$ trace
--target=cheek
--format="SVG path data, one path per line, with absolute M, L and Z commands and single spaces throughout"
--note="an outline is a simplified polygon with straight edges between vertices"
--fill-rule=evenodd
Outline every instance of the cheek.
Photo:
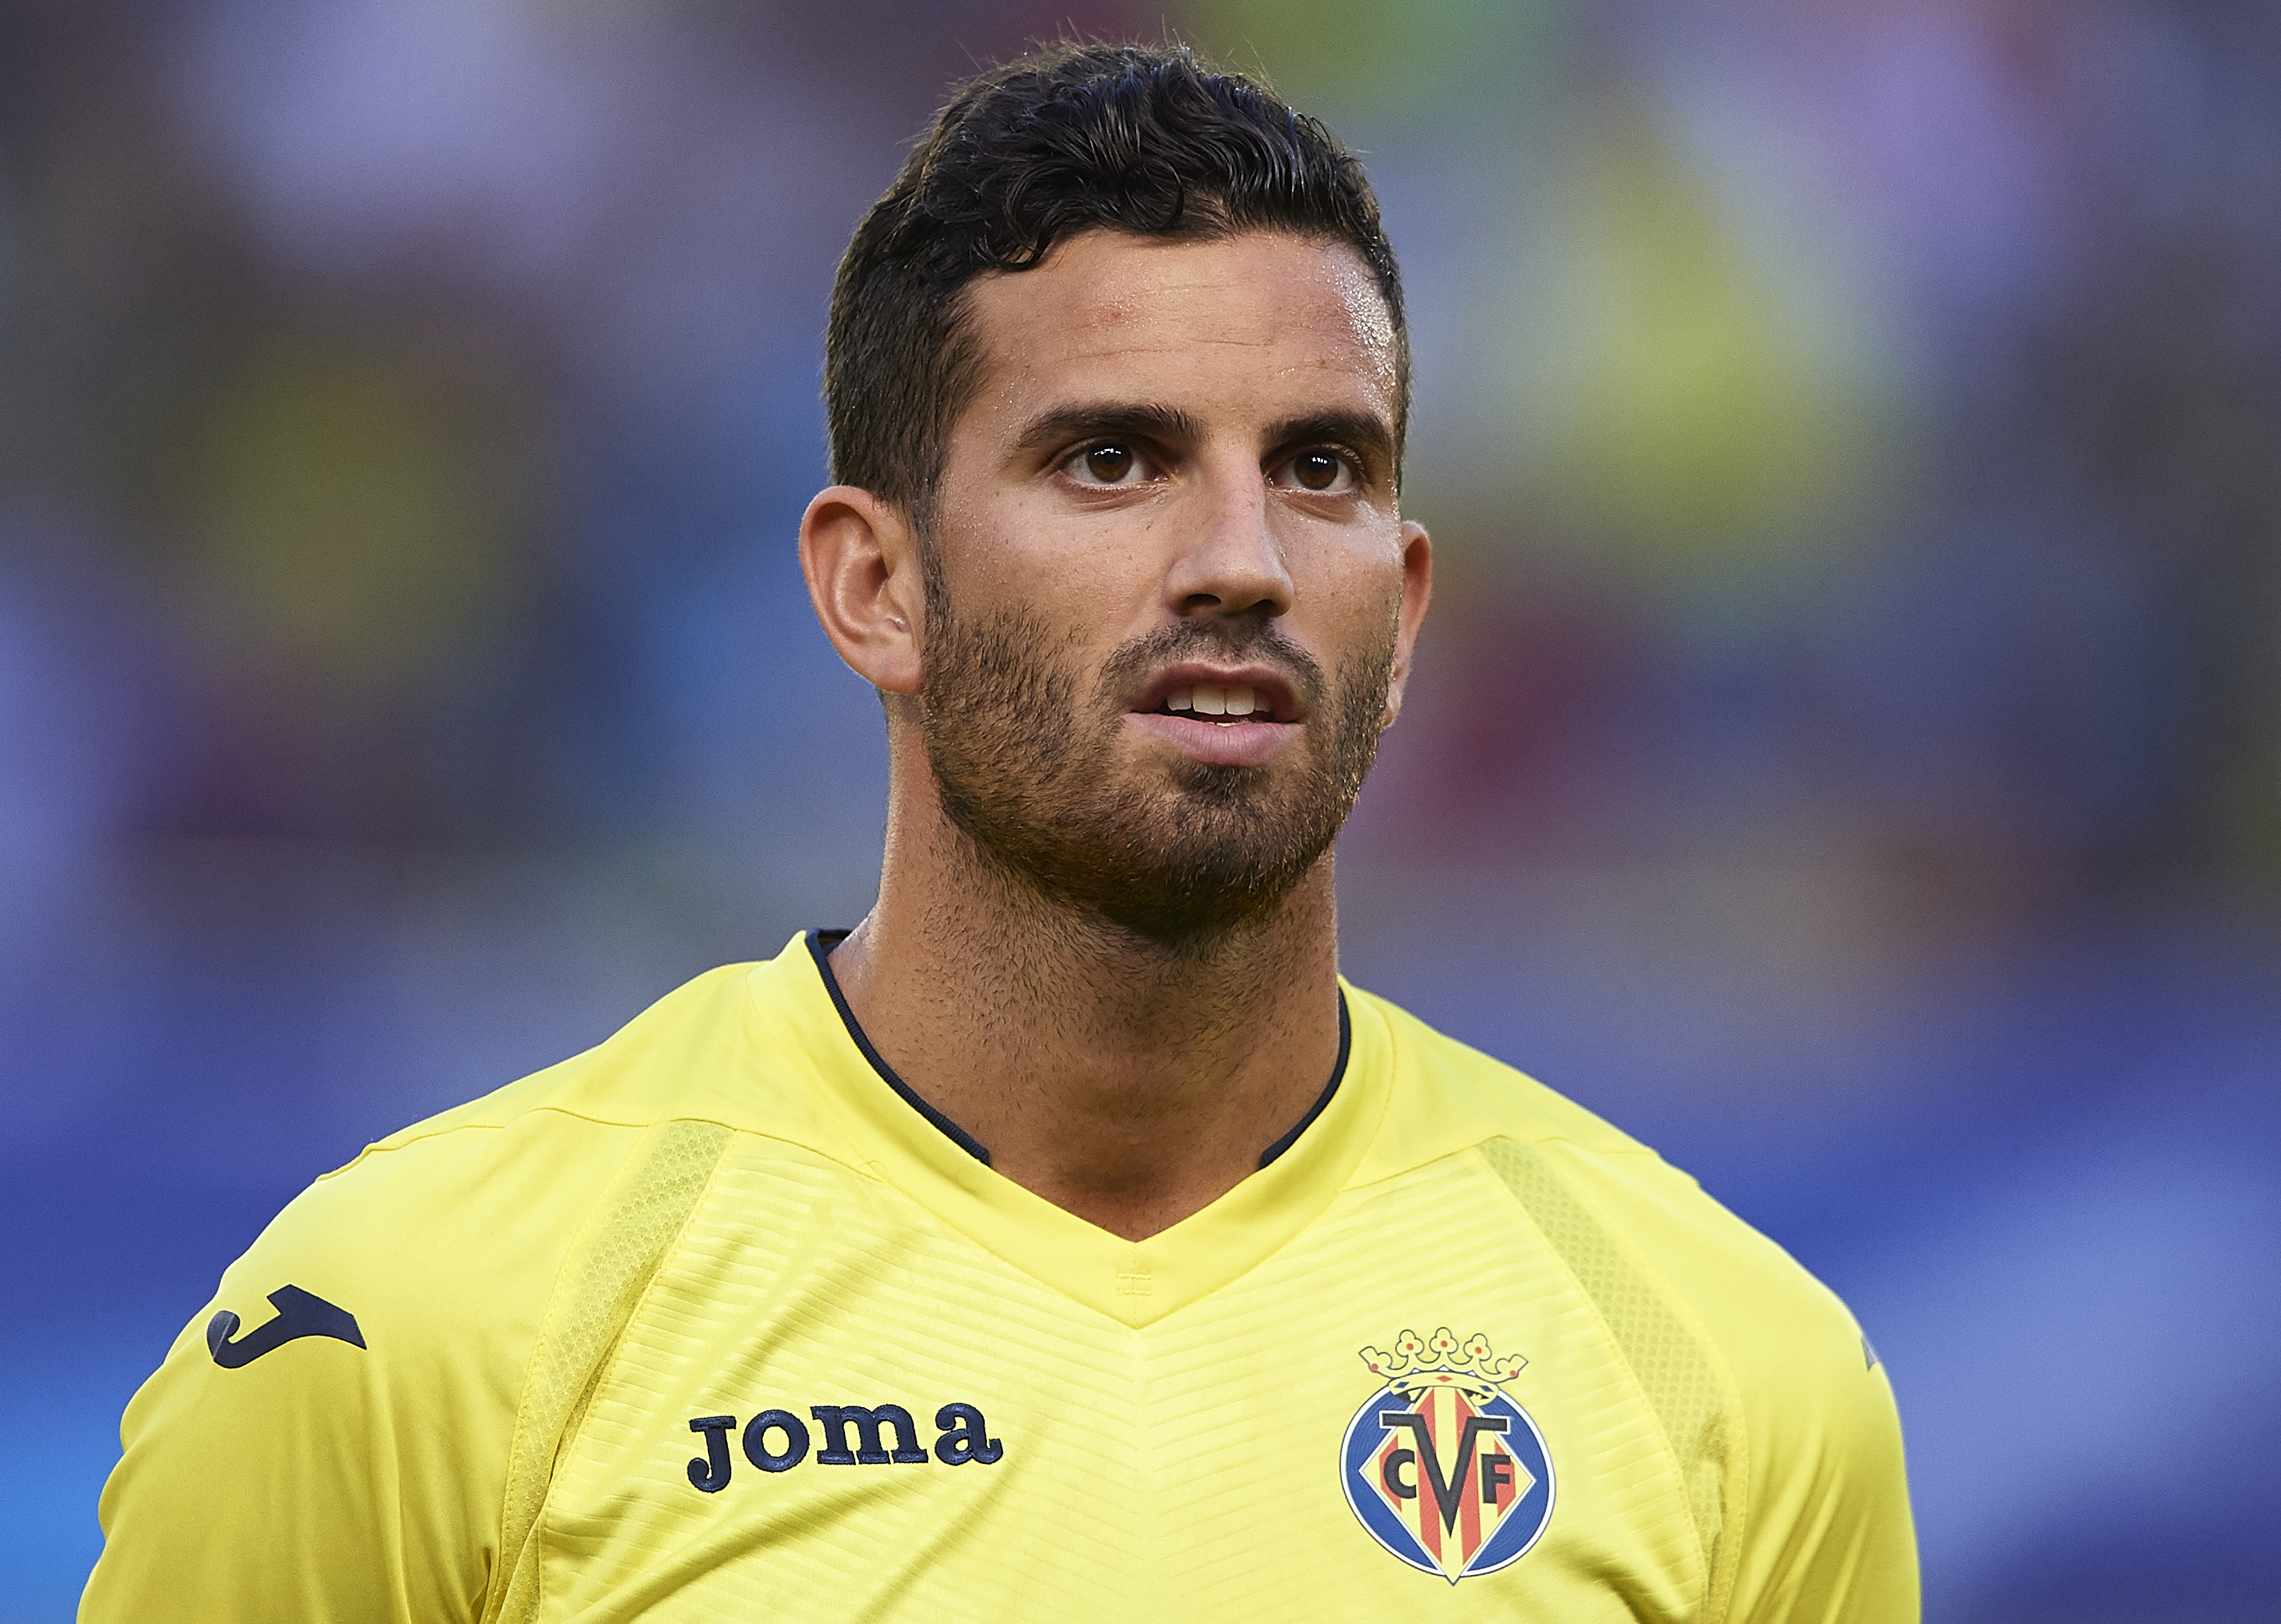
M 1374 537 L 1366 543 L 1349 542 L 1324 548 L 1312 573 L 1318 621 L 1345 643 L 1380 639 L 1397 619 L 1406 582 L 1399 542 L 1383 543 Z
M 951 573 L 946 584 L 959 613 L 994 619 L 1019 618 L 1055 641 L 1072 646 L 1114 643 L 1133 633 L 1133 623 L 1152 599 L 1144 587 L 1125 581 L 1095 560 L 1075 563 L 1065 558 L 1029 559 L 1009 550 L 978 561 L 972 568 Z
M 1048 623 L 1073 641 L 1117 640 L 1133 632 L 1133 623 L 1154 607 L 1161 568 L 1151 561 L 1146 537 L 1084 532 L 1065 519 L 1059 524 L 1018 522 L 1018 515 L 1000 514 L 997 523 L 986 529 L 963 514 L 939 526 L 939 559 L 945 587 L 961 614 L 1025 614 Z

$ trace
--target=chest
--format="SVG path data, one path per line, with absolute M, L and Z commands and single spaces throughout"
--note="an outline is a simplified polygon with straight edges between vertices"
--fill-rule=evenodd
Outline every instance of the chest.
M 1135 1326 L 1074 1303 L 886 1189 L 825 1168 L 756 1164 L 726 1168 L 635 1310 L 558 1461 L 539 1527 L 542 1619 L 986 1619 L 1689 1618 L 1704 1587 L 1703 1538 L 1689 1509 L 1687 1459 L 1620 1357 L 1597 1308 L 1494 1185 L 1458 1176 L 1345 1196 L 1292 1244 L 1207 1298 Z

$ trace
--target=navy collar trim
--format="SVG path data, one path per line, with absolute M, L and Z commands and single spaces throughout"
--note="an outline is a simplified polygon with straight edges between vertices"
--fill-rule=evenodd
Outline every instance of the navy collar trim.
M 1320 1094 L 1298 1123 L 1263 1151 L 1257 1167 L 1264 1169 L 1291 1148 L 1331 1102 L 1342 1083 L 1349 1062 L 1351 1047 L 1351 1027 L 1345 992 L 1342 986 L 1338 991 L 1339 1046 L 1333 1072 Z
M 814 929 L 806 933 L 807 944 L 824 984 L 851 1039 L 877 1073 L 903 1100 L 959 1147 L 985 1165 L 992 1164 L 990 1151 L 912 1089 L 878 1054 L 856 1019 L 829 963 L 828 953 L 850 932 L 847 930 Z
M 851 1009 L 829 962 L 829 952 L 850 933 L 847 929 L 811 929 L 804 939 L 823 984 L 852 1040 L 879 1077 L 928 1122 L 978 1161 L 988 1166 L 993 1159 L 988 1149 L 909 1087 L 878 1053 Z M 1341 1087 L 1351 1052 L 1351 1025 L 1347 1000 L 1342 987 L 1339 992 L 1339 1044 L 1335 1063 L 1326 1087 L 1300 1121 L 1262 1152 L 1257 1166 L 1264 1170 L 1289 1150 L 1327 1107 Z

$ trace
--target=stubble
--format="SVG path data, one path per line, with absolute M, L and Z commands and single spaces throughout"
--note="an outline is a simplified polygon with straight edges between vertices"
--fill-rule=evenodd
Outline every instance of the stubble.
M 938 581 L 930 580 L 920 724 L 940 801 L 951 823 L 1001 877 L 1045 902 L 1101 921 L 1160 947 L 1195 951 L 1272 912 L 1328 849 L 1352 808 L 1382 732 L 1395 642 L 1391 611 L 1383 637 L 1348 656 L 1330 679 L 1268 619 L 1184 621 L 1121 646 L 1087 682 L 1068 646 L 1026 609 L 975 620 L 957 615 Z M 1135 767 L 1121 740 L 1125 700 L 1157 668 L 1183 660 L 1272 664 L 1289 679 L 1309 720 L 1299 761 L 1243 768 L 1180 760 L 1164 767 Z

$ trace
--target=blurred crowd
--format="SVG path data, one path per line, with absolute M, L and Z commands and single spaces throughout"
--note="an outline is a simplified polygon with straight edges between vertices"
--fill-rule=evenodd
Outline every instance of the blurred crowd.
M 1498 862 L 1612 842 L 1719 840 L 1775 819 L 1914 874 L 2033 869 L 2040 888 L 2074 892 L 2281 866 L 2281 35 L 2263 6 L 1892 0 L 1810 6 L 1232 1 L 1172 19 L 1235 61 L 1256 61 L 1370 154 L 1417 289 L 1420 399 L 1411 505 L 1439 530 L 1449 578 L 1429 669 L 1458 702 L 1398 764 L 1397 799 Z M 808 740 L 784 686 L 816 681 L 798 607 L 779 592 L 785 517 L 821 476 L 816 335 L 837 249 L 948 75 L 1060 25 L 1048 8 L 210 0 L 126 4 L 19 5 L 0 77 L 5 143 L 4 602 L 48 646 L 13 657 L 11 825 L 42 836 L 451 843 L 720 829 L 777 795 L 754 762 Z M 1114 34 L 1144 26 L 1114 8 L 1081 24 Z M 44 683 L 83 715 L 60 725 Z
M 861 915 L 876 864 L 885 769 L 876 705 L 814 629 L 792 552 L 796 515 L 825 476 L 817 387 L 821 325 L 838 252 L 951 78 L 1061 32 L 1180 36 L 1266 76 L 1366 154 L 1409 283 L 1419 387 L 1404 507 L 1435 533 L 1441 576 L 1414 693 L 1342 848 L 1349 971 L 1639 1131 L 1843 1289 L 1889 1361 L 1912 1435 L 1932 1617 L 1970 1624 L 2266 1617 L 2281 1323 L 2281 8 L 2251 0 L 1207 0 L 1174 7 L 869 0 L 21 0 L 0 12 L 0 1195 L 11 1289 L 44 1330 L 0 1355 L 0 1620 L 68 1617 L 120 1405 L 268 1213 L 367 1139 L 593 1040 L 687 973 Z

